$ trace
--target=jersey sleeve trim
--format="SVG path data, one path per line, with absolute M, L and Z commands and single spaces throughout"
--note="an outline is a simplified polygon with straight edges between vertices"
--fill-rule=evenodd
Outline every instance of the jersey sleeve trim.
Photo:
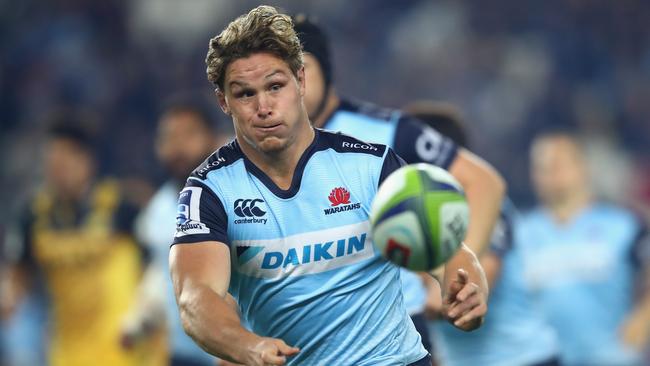
M 215 241 L 222 242 L 229 245 L 229 241 L 227 235 L 227 214 L 221 201 L 214 191 L 204 184 L 196 179 L 188 179 L 186 186 L 179 194 L 176 231 L 172 245 L 184 243 L 192 243 L 208 241 Z
M 388 148 L 383 162 L 381 172 L 379 177 L 378 186 L 380 186 L 385 179 L 392 173 L 396 170 L 407 164 L 401 157 L 397 155 L 393 149 Z

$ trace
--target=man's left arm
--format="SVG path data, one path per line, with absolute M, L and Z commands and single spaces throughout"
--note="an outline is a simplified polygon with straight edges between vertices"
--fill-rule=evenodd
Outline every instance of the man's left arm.
M 641 224 L 633 246 L 632 257 L 634 264 L 637 268 L 637 288 L 639 292 L 634 306 L 628 315 L 623 324 L 620 331 L 623 342 L 632 347 L 638 350 L 642 350 L 647 345 L 650 338 L 650 234 L 646 225 Z

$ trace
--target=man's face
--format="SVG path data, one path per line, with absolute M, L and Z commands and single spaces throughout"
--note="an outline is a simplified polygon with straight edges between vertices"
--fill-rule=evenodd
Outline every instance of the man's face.
M 304 61 L 305 79 L 305 92 L 304 103 L 308 113 L 310 120 L 314 121 L 317 117 L 318 110 L 325 96 L 325 81 L 320 63 L 318 61 L 314 56 L 308 53 L 304 53 L 303 57 Z
M 47 184 L 52 188 L 55 193 L 64 199 L 75 197 L 84 190 L 94 174 L 94 161 L 89 153 L 75 142 L 66 138 L 57 138 L 55 137 L 48 142 L 45 151 L 45 176 Z
M 257 53 L 248 57 L 238 59 L 229 64 L 225 72 L 224 85 L 224 91 L 218 91 L 219 103 L 224 112 L 232 116 L 236 133 L 239 140 L 246 143 L 256 150 L 265 153 L 274 153 L 286 149 L 296 138 L 302 123 L 306 121 L 306 113 L 303 105 L 304 87 L 304 70 L 300 69 L 296 79 L 286 62 L 269 53 Z
M 532 178 L 536 192 L 541 201 L 548 205 L 555 205 L 565 202 L 578 192 L 588 189 L 587 168 L 579 148 L 573 140 L 564 136 L 549 136 L 536 141 L 531 150 L 531 160 Z
M 176 111 L 163 116 L 159 123 L 157 140 L 156 144 L 157 150 L 157 155 L 159 159 L 172 176 L 177 181 L 183 182 L 189 175 L 213 150 L 216 144 L 216 140 L 212 131 L 205 126 L 198 115 L 190 111 Z

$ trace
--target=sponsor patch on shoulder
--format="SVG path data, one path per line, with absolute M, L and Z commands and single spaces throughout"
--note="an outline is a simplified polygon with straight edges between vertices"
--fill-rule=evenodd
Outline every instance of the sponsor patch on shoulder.
M 182 190 L 179 196 L 178 207 L 176 222 L 177 224 L 175 237 L 181 237 L 187 235 L 204 234 L 208 234 L 210 231 L 205 224 L 202 223 L 200 219 L 200 212 L 199 208 L 202 191 L 202 187 L 187 187 Z

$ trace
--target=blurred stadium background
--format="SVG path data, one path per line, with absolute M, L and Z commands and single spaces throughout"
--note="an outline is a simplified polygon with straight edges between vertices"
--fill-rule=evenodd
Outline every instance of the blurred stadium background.
M 497 167 L 508 181 L 510 197 L 523 209 L 534 203 L 528 176 L 528 148 L 533 133 L 550 126 L 575 126 L 587 140 L 588 155 L 594 170 L 599 194 L 646 211 L 650 205 L 650 13 L 649 1 L 524 1 L 504 0 L 482 1 L 389 1 L 299 0 L 268 2 L 289 12 L 316 15 L 332 39 L 334 59 L 334 79 L 342 95 L 362 98 L 384 106 L 399 107 L 414 100 L 429 99 L 451 102 L 462 109 L 474 150 Z M 233 18 L 260 3 L 247 0 L 139 0 L 135 1 L 29 0 L 16 1 L 0 0 L 0 196 L 4 208 L 0 213 L 0 229 L 9 221 L 40 179 L 40 154 L 45 128 L 53 112 L 78 108 L 90 114 L 100 137 L 101 171 L 137 183 L 132 186 L 146 192 L 147 183 L 156 188 L 162 179 L 152 146 L 158 111 L 167 97 L 179 91 L 198 91 L 210 98 L 213 89 L 206 79 L 204 60 L 209 40 Z M 225 125 L 230 123 L 214 104 L 215 118 Z

